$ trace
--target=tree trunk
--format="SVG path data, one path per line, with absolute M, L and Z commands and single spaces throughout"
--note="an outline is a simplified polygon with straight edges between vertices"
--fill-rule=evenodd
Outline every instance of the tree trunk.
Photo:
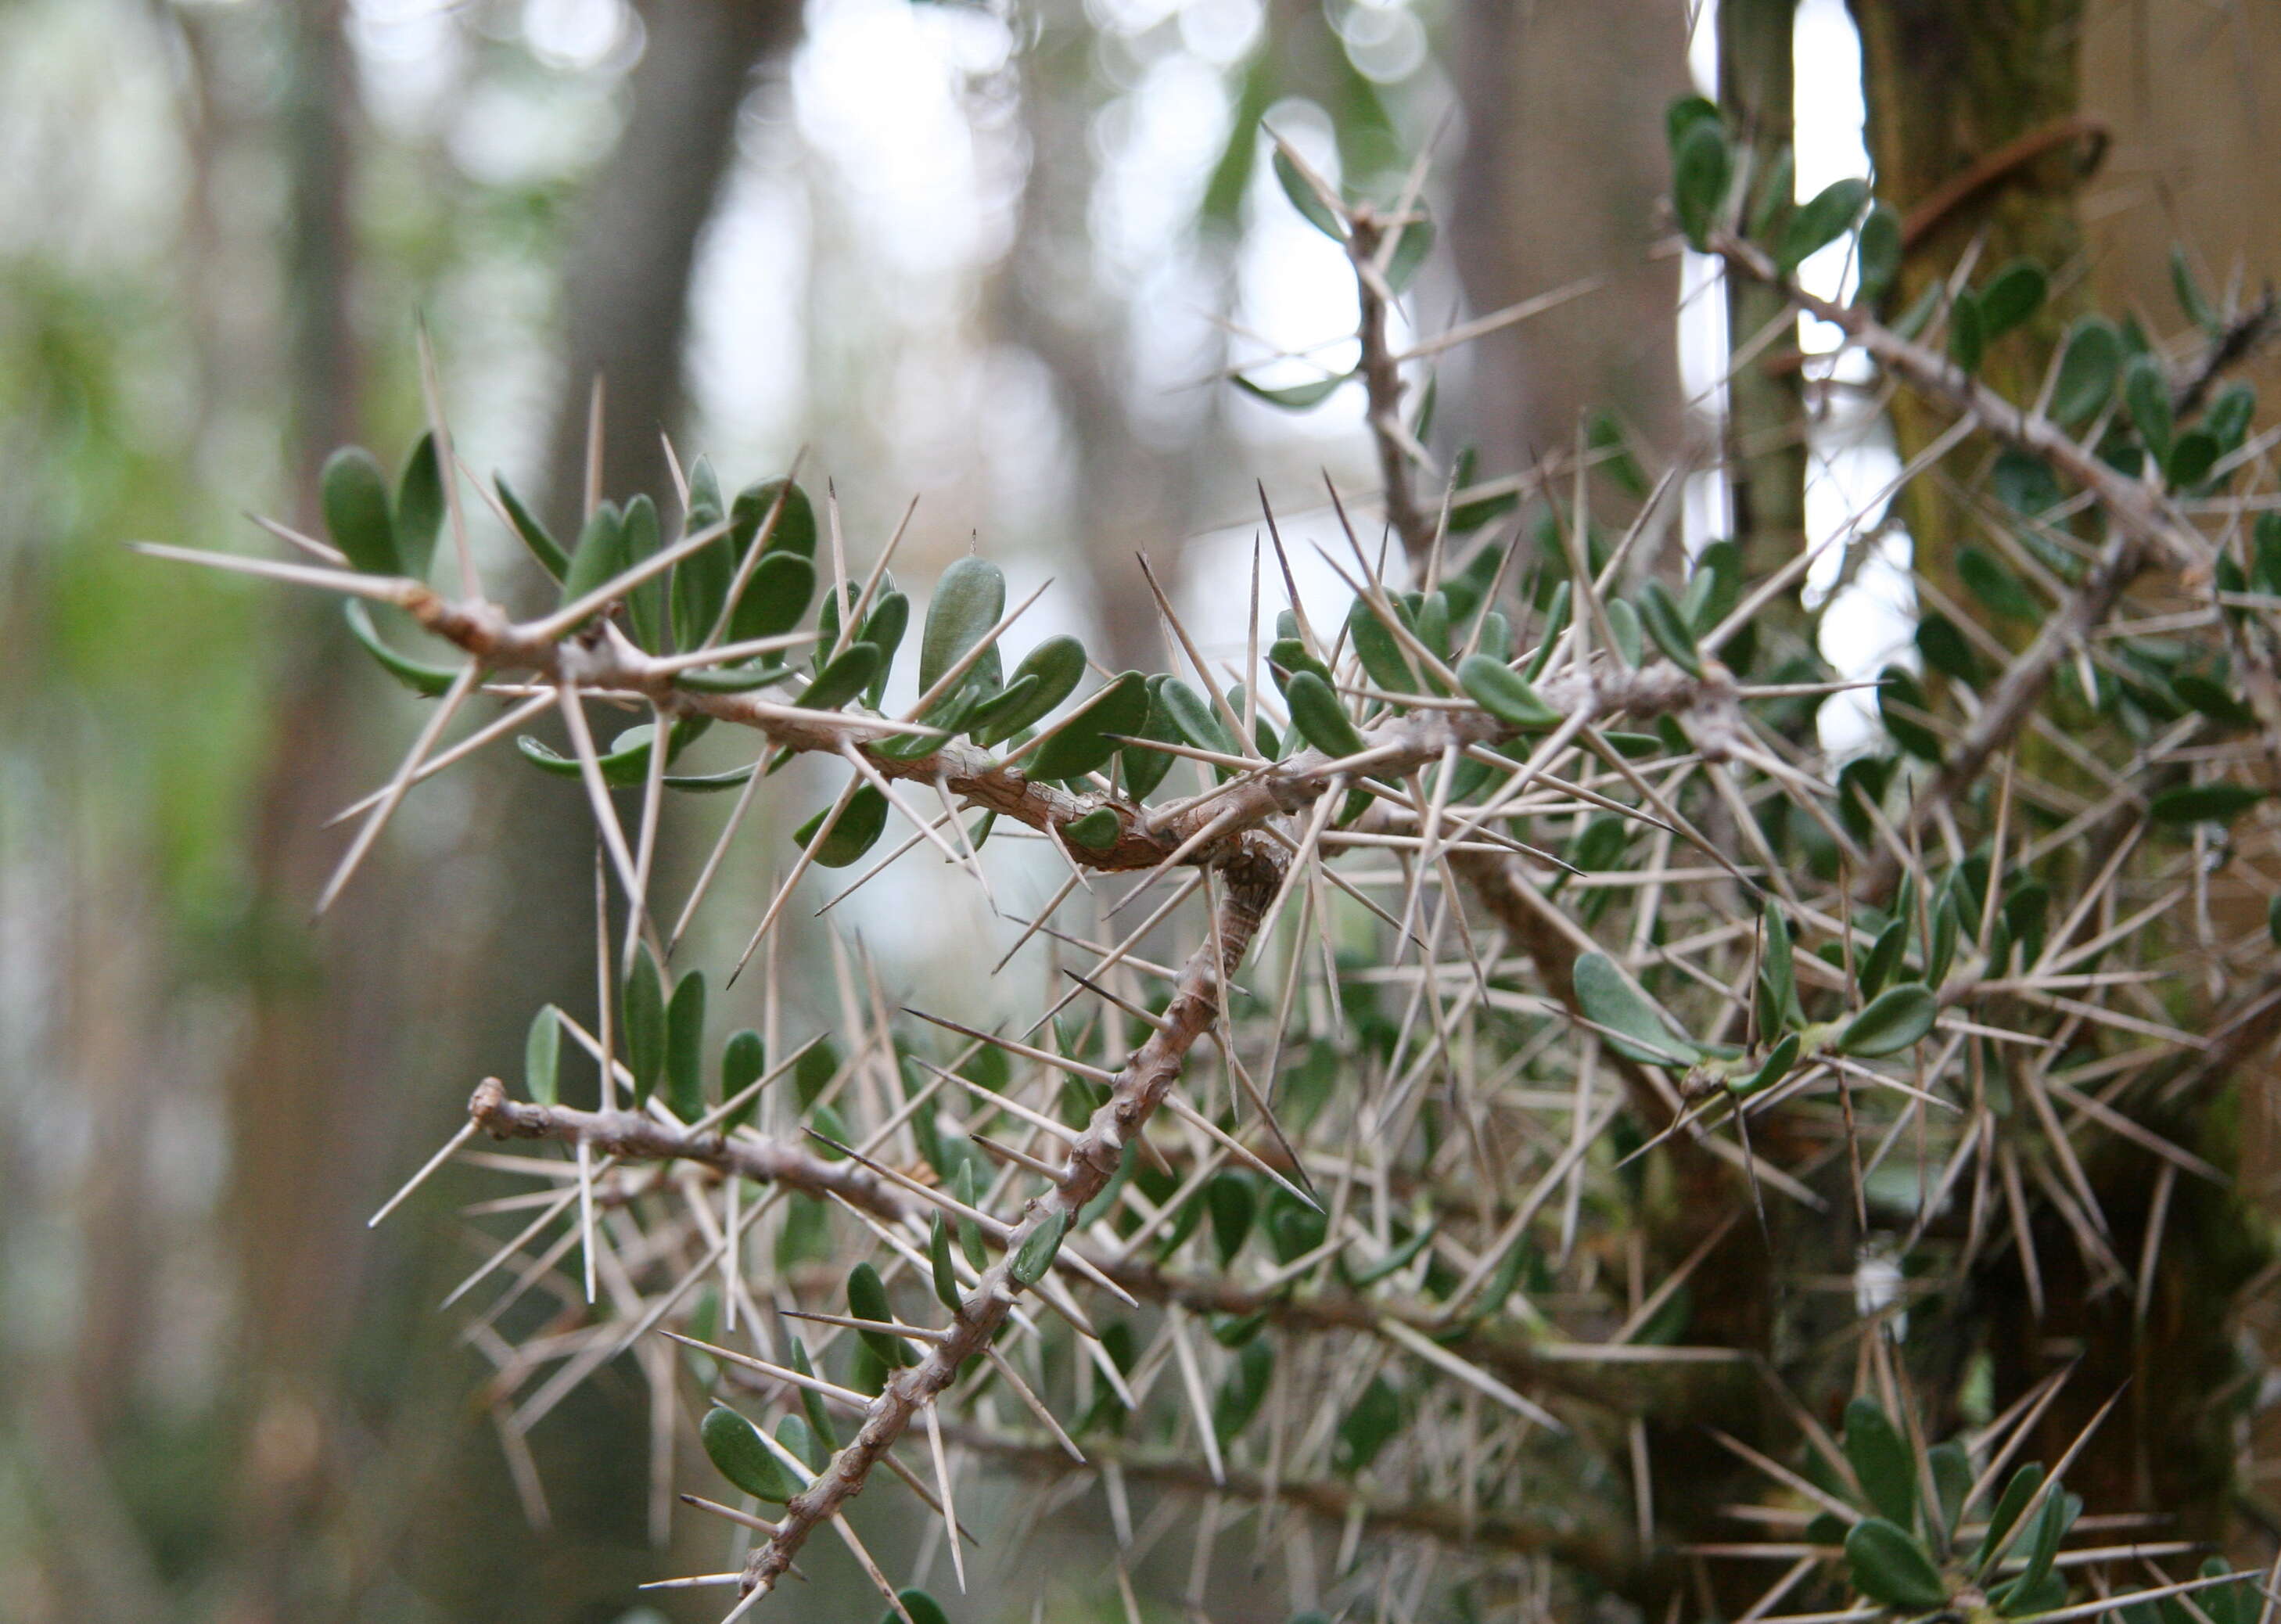
M 1728 282 L 1730 345 L 1739 351 L 1771 324 L 1790 318 L 1792 339 L 1771 343 L 1729 380 L 1726 457 L 1736 538 L 1742 548 L 1745 578 L 1768 577 L 1795 558 L 1805 545 L 1805 498 L 1807 457 L 1794 320 L 1778 290 L 1737 278 Z M 1723 0 L 1718 11 L 1720 104 L 1737 128 L 1753 180 L 1752 195 L 1782 173 L 1794 139 L 1794 0 Z M 1802 624 L 1798 587 L 1793 586 L 1768 607 L 1765 623 L 1796 630 Z
M 607 398 L 601 457 L 605 492 L 670 493 L 660 434 L 678 429 L 684 405 L 683 358 L 690 275 L 701 231 L 735 150 L 736 121 L 755 66 L 788 50 L 800 35 L 800 0 L 651 0 L 642 7 L 647 45 L 630 82 L 634 112 L 607 168 L 596 182 L 565 283 L 565 383 L 550 442 L 546 505 L 560 527 L 575 533 L 587 445 L 589 388 L 600 376 Z
M 1488 0 L 1462 9 L 1457 64 L 1471 127 L 1456 178 L 1450 235 L 1469 305 L 1484 313 L 1584 277 L 1605 276 L 1605 285 L 1560 312 L 1471 347 L 1475 397 L 1463 420 L 1481 425 L 1483 467 L 1504 472 L 1572 446 L 1582 413 L 1600 406 L 1616 411 L 1661 458 L 1676 453 L 1685 430 L 1676 370 L 1676 261 L 1648 251 L 1666 231 L 1658 217 L 1669 177 L 1663 112 L 1689 88 L 1683 54 L 1689 7 L 1676 0 L 1614 0 L 1604 5 L 1532 5 L 1525 0 Z

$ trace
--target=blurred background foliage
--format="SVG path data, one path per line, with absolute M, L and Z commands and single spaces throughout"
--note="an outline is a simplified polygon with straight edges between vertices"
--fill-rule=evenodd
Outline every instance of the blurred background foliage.
M 870 550 L 919 494 L 907 567 L 924 579 L 979 537 L 1020 592 L 1055 576 L 1035 633 L 1079 630 L 1112 667 L 1149 662 L 1156 632 L 1129 556 L 1144 546 L 1226 646 L 1244 636 L 1234 580 L 1262 480 L 1303 538 L 1323 468 L 1350 485 L 1371 478 L 1354 392 L 1295 417 L 1220 386 L 1230 364 L 1353 329 L 1342 261 L 1276 197 L 1256 128 L 1263 117 L 1352 184 L 1383 183 L 1429 145 L 1449 241 L 1414 302 L 1434 327 L 1592 277 L 1590 296 L 1450 361 L 1440 384 L 1499 469 L 1569 440 L 1585 407 L 1604 407 L 1661 461 L 1723 432 L 1683 348 L 1725 343 L 1659 241 L 1665 105 L 1694 79 L 1798 129 L 1801 196 L 1874 152 L 1890 192 L 2021 133 L 2078 118 L 2095 155 L 2022 197 L 2022 241 L 2065 199 L 2065 260 L 2106 308 L 2168 307 L 2169 244 L 2184 244 L 2212 288 L 2254 288 L 2281 251 L 2281 172 L 2262 160 L 2281 81 L 2281 12 L 2181 0 L 1040 0 L 1007 8 L 834 0 L 12 0 L 0 4 L 0 1617 L 45 1620 L 616 1620 L 643 1579 L 707 1564 L 644 1527 L 646 1419 L 633 1383 L 584 1388 L 533 1435 L 534 1462 L 501 1447 L 479 1396 L 488 1366 L 437 1301 L 475 1255 L 444 1198 L 372 1236 L 363 1218 L 455 1120 L 474 1079 L 512 1064 L 530 1009 L 591 981 L 584 803 L 499 754 L 414 800 L 342 909 L 313 929 L 306 914 L 336 849 L 322 821 L 382 774 L 415 713 L 307 601 L 135 560 L 125 540 L 256 545 L 248 512 L 306 524 L 318 461 L 343 440 L 404 447 L 421 421 L 414 323 L 431 335 L 463 460 L 561 513 L 576 507 L 590 378 L 607 380 L 607 486 L 661 485 L 661 429 L 743 483 L 808 452 Z M 847 910 L 902 986 L 939 1007 L 986 996 L 955 915 L 902 897 Z M 1744 456 L 1690 522 L 1708 535 L 1733 506 L 1807 536 L 1844 460 L 1893 431 L 1839 422 L 1786 474 Z M 733 930 L 785 831 L 760 829 L 716 913 Z M 785 1011 L 794 1035 L 831 1020 L 830 955 L 816 953 L 809 1006 Z M 493 579 L 520 566 L 479 514 Z M 1768 508 L 1770 481 L 1804 492 L 1793 519 Z M 1317 375 L 1286 360 L 1252 375 L 1271 384 Z

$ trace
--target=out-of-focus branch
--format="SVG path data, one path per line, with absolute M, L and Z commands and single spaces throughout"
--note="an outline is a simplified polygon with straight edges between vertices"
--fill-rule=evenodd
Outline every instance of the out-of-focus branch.
M 1422 1535 L 1459 1550 L 1490 1549 L 1516 1554 L 1549 1556 L 1595 1578 L 1618 1594 L 1630 1594 L 1637 1581 L 1640 1555 L 1634 1535 L 1614 1518 L 1589 1521 L 1564 1512 L 1542 1521 L 1433 1502 L 1400 1502 L 1376 1498 L 1349 1483 L 1328 1480 L 1272 1480 L 1229 1469 L 1219 1481 L 1192 1458 L 1119 1447 L 1088 1439 L 1089 1458 L 1115 1466 L 1125 1478 L 1201 1493 L 1297 1506 L 1329 1521 L 1344 1525 L 1358 1519 L 1366 1533 Z M 1024 1471 L 1060 1477 L 1080 1470 L 1055 1443 L 958 1425 L 943 1428 L 946 1437 Z
M 1219 868 L 1226 888 L 1210 937 L 1191 954 L 1156 1030 L 1120 1071 L 1106 1099 L 1071 1148 L 1056 1185 L 1032 1200 L 1007 1238 L 1008 1252 L 983 1272 L 924 1359 L 893 1374 L 868 1408 L 861 1429 L 808 1488 L 788 1502 L 776 1535 L 747 1560 L 742 1589 L 769 1591 L 787 1571 L 808 1535 L 862 1489 L 875 1465 L 918 1414 L 954 1381 L 966 1361 L 986 1346 L 1025 1285 L 1014 1273 L 1034 1236 L 1040 1245 L 1056 1244 L 1060 1233 L 1114 1176 L 1125 1154 L 1179 1078 L 1186 1053 L 1210 1028 L 1221 1008 L 1223 988 L 1242 959 L 1285 875 L 1280 861 L 1239 857 Z

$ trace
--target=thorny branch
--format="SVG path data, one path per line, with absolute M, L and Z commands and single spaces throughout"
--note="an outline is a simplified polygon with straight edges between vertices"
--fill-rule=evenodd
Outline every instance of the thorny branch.
M 1269 858 L 1235 859 L 1219 869 L 1226 887 L 1211 935 L 1191 954 L 1157 1029 L 1120 1070 L 1110 1094 L 1071 1148 L 1057 1184 L 1031 1202 L 1006 1237 L 1008 1250 L 964 1296 L 944 1334 L 920 1363 L 895 1373 L 868 1408 L 862 1427 L 808 1488 L 789 1502 L 775 1535 L 747 1559 L 744 1591 L 769 1590 L 788 1569 L 810 1533 L 861 1489 L 873 1466 L 924 1407 L 949 1387 L 966 1361 L 986 1348 L 1022 1288 L 1012 1272 L 1025 1243 L 1049 1226 L 1066 1226 L 1109 1183 L 1130 1146 L 1179 1078 L 1184 1056 L 1215 1022 L 1226 983 L 1240 964 L 1284 876 L 1283 865 Z

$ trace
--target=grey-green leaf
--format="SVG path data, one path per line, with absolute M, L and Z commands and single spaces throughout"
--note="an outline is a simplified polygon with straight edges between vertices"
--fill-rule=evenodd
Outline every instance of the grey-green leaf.
M 1044 1277 L 1057 1253 L 1068 1226 L 1068 1213 L 1057 1209 L 1023 1241 L 1009 1269 L 1013 1279 L 1025 1287 L 1033 1287 Z
M 1844 1054 L 1862 1059 L 1892 1055 L 1918 1042 L 1933 1029 L 1938 1009 L 1937 998 L 1929 987 L 1917 981 L 1888 987 L 1852 1018 L 1838 1036 L 1836 1046 Z
M 447 505 L 432 432 L 422 436 L 411 453 L 399 477 L 394 519 L 395 541 L 403 572 L 415 579 L 426 578 Z
M 658 1081 L 663 1067 L 666 1046 L 666 1010 L 661 973 L 646 947 L 638 951 L 622 995 L 626 1065 L 632 1077 L 634 1105 L 638 1108 L 646 1102 Z
M 702 1042 L 707 998 L 706 978 L 701 971 L 691 971 L 679 978 L 667 1007 L 664 1073 L 667 1102 L 676 1117 L 684 1124 L 696 1121 L 704 1112 L 702 1078 Z
M 345 446 L 335 451 L 327 460 L 320 474 L 321 507 L 329 537 L 357 570 L 378 575 L 403 574 L 384 476 L 376 460 L 362 447 Z
M 1913 1525 L 1917 1502 L 1914 1460 L 1906 1441 L 1880 1405 L 1871 1398 L 1857 1395 L 1844 1408 L 1843 1450 L 1872 1509 L 1898 1527 L 1907 1528 Z
M 762 1501 L 781 1504 L 799 1493 L 803 1486 L 794 1482 L 788 1470 L 761 1439 L 754 1426 L 740 1413 L 725 1406 L 717 1406 L 707 1413 L 700 1427 L 700 1437 L 707 1454 L 721 1474 L 742 1491 Z
M 1899 1527 L 1880 1518 L 1869 1518 L 1856 1525 L 1848 1534 L 1844 1546 L 1849 1571 L 1857 1588 L 1866 1596 L 1886 1605 L 1923 1612 L 1942 1606 L 1949 1599 L 1939 1574 L 1928 1555 Z
M 551 1106 L 558 1102 L 560 1093 L 561 1049 L 561 1029 L 559 1010 L 549 1003 L 535 1016 L 527 1032 L 524 1062 L 524 1079 L 527 1095 L 536 1103 Z
M 1005 612 L 1005 577 L 995 564 L 971 555 L 955 561 L 939 579 L 928 611 L 921 642 L 917 684 L 922 693 L 931 691 L 939 679 L 986 636 Z
M 1700 1049 L 1689 1040 L 1673 1036 L 1654 1005 L 1626 979 L 1612 961 L 1602 953 L 1580 955 L 1573 970 L 1575 995 L 1584 1017 L 1604 1030 L 1612 1047 L 1628 1059 L 1664 1067 L 1685 1067 L 1700 1059 Z

